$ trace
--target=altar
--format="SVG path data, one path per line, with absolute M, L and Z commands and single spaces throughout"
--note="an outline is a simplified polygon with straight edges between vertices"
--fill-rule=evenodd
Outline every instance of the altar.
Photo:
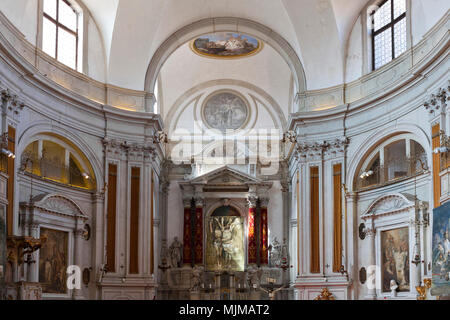
M 269 298 L 269 293 L 278 288 L 288 287 L 288 271 L 282 269 L 281 264 L 282 253 L 285 257 L 284 263 L 289 263 L 287 244 L 281 245 L 275 236 L 269 239 L 269 192 L 274 182 L 264 181 L 234 168 L 225 166 L 179 183 L 183 201 L 183 233 L 181 239 L 174 237 L 162 254 L 168 263 L 161 268 L 162 285 L 159 289 L 159 299 L 212 300 L 260 300 Z

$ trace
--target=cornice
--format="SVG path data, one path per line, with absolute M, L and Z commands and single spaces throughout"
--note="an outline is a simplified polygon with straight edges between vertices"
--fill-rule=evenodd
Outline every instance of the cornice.
M 306 106 L 299 112 L 291 114 L 288 123 L 289 130 L 294 130 L 296 126 L 317 121 L 329 120 L 342 118 L 374 106 L 395 96 L 400 92 L 404 90 L 425 78 L 427 74 L 433 71 L 434 67 L 447 58 L 450 45 L 450 33 L 448 29 L 450 10 L 442 18 L 427 34 L 419 43 L 399 57 L 381 68 L 345 85 L 332 88 L 325 88 L 320 90 L 308 91 L 303 95 L 303 99 L 309 95 L 317 96 L 321 94 L 330 96 L 341 95 L 343 90 L 345 99 L 339 104 L 326 109 L 321 104 Z
M 295 161 L 318 161 L 322 159 L 327 160 L 336 158 L 343 157 L 345 152 L 347 148 L 350 143 L 350 139 L 346 137 L 340 138 L 334 140 L 314 141 L 303 141 L 305 142 L 298 141 L 299 139 L 294 136 L 292 139 L 295 145 L 294 150 L 293 157 Z

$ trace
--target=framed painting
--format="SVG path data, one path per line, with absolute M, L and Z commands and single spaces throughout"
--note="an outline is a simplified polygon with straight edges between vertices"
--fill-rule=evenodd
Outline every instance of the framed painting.
M 432 251 L 432 280 L 431 295 L 436 296 L 446 296 L 450 295 L 450 216 L 450 202 L 433 210 L 433 228 Z
M 243 218 L 236 216 L 217 216 L 215 217 L 211 217 L 207 223 L 207 234 L 206 257 L 206 269 L 209 271 L 244 271 L 245 258 L 244 251 L 244 237 Z
M 236 130 L 242 128 L 248 120 L 249 112 L 247 105 L 244 98 L 233 92 L 224 91 L 215 93 L 206 99 L 206 101 L 202 109 L 202 116 L 205 122 L 210 128 L 217 129 L 223 132 L 229 129 L 232 130 Z
M 397 283 L 399 292 L 410 292 L 410 269 L 409 236 L 409 230 L 408 226 L 403 228 L 394 229 L 381 232 L 381 270 L 382 292 L 390 292 L 390 283 L 393 279 Z
M 44 228 L 41 228 L 40 234 L 47 237 L 46 243 L 41 247 L 39 255 L 39 281 L 42 286 L 43 293 L 52 294 L 67 294 L 66 278 L 66 272 L 68 265 L 68 232 Z
M 218 33 L 207 34 L 198 38 L 191 42 L 191 48 L 196 54 L 207 57 L 228 59 L 245 57 L 253 55 L 259 52 L 262 48 L 262 42 L 251 36 L 242 33 L 224 32 L 216 32 Z

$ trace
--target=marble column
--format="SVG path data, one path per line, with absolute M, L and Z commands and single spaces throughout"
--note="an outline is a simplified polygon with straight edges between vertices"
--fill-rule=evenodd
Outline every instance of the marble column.
M 257 244 L 255 224 L 256 204 L 257 198 L 250 196 L 247 198 L 249 210 L 248 215 L 248 264 L 257 264 Z
M 28 282 L 39 282 L 39 251 L 41 250 L 37 250 L 30 254 L 30 257 L 33 262 L 27 264 L 28 274 L 27 276 Z M 29 226 L 29 235 L 35 239 L 39 238 L 39 225 L 32 222 Z M 29 258 L 25 256 L 25 258 L 24 256 L 25 261 Z
M 261 265 L 267 265 L 268 263 L 268 210 L 268 206 L 269 198 L 261 198 L 260 201 L 261 208 L 260 209 L 260 233 L 259 231 L 260 237 L 259 249 L 260 255 L 260 261 Z
M 379 281 L 378 276 L 378 268 L 376 265 L 376 242 L 375 244 L 376 236 L 376 230 L 373 221 L 369 221 L 366 227 L 366 236 L 370 244 L 370 250 L 368 258 L 368 269 L 367 267 L 368 272 L 367 276 L 368 278 L 367 283 L 368 289 L 366 299 L 369 300 L 377 300 L 377 293 L 376 289 Z
M 74 258 L 73 263 L 74 265 L 79 267 L 80 272 L 80 276 L 83 269 L 82 263 L 82 259 L 83 245 L 84 237 L 83 220 L 79 219 L 77 219 L 76 226 L 74 232 Z M 80 289 L 74 289 L 72 293 L 73 299 L 76 300 L 84 299 L 84 297 L 82 293 L 81 286 Z
M 198 196 L 195 200 L 195 204 L 196 208 L 195 213 L 195 223 L 194 242 L 194 246 L 193 250 L 195 251 L 195 265 L 203 265 L 203 215 L 204 199 Z
M 357 279 L 358 275 L 358 259 L 356 247 L 359 239 L 356 232 L 356 238 L 353 230 L 357 230 L 357 194 L 353 193 L 345 193 L 346 205 L 346 215 L 347 219 L 346 224 L 345 240 L 344 250 L 345 254 L 343 258 L 343 264 L 348 272 L 349 280 L 353 279 Z M 358 299 L 358 285 L 353 285 L 353 299 Z
M 191 205 L 192 199 L 190 198 L 185 198 L 183 199 L 184 209 L 184 215 L 183 238 L 183 263 L 186 264 L 191 264 L 191 249 L 192 251 L 191 244 Z

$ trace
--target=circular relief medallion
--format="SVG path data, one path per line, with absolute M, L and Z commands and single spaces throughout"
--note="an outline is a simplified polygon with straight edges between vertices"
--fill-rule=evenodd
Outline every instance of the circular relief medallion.
M 249 112 L 246 104 L 242 98 L 235 94 L 230 92 L 221 92 L 214 95 L 207 99 L 203 109 L 203 116 L 206 123 L 211 128 L 220 130 L 224 132 L 228 129 L 235 130 L 241 128 L 246 122 Z

